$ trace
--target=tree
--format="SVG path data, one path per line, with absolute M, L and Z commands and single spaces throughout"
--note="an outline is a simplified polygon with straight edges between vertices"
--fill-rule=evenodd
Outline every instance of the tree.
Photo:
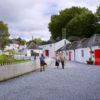
M 68 23 L 66 27 L 68 30 L 67 29 L 67 34 L 69 34 L 69 36 L 77 36 L 81 38 L 88 37 L 89 37 L 95 33 L 95 25 L 94 24 L 96 23 L 96 19 L 95 15 L 90 12 L 86 12 L 88 13 L 84 13 L 80 15 L 75 17 Z
M 96 13 L 97 16 L 100 16 L 100 4 L 97 8 Z
M 10 35 L 8 31 L 8 27 L 7 24 L 6 24 L 2 21 L 0 21 L 0 49 L 2 49 L 2 51 L 5 47 L 8 41 Z
M 59 12 L 59 15 L 55 15 L 51 16 L 51 22 L 49 24 L 49 30 L 51 33 L 53 39 L 56 40 L 57 36 L 58 37 L 62 38 L 62 29 L 65 28 L 66 28 L 66 34 L 67 38 L 73 35 L 73 34 L 79 36 L 84 33 L 84 36 L 87 36 L 88 33 L 89 37 L 91 35 L 90 32 L 94 33 L 92 32 L 94 32 L 94 28 L 92 24 L 96 23 L 95 22 L 94 20 L 95 20 L 94 16 L 91 15 L 93 15 L 91 11 L 90 12 L 87 8 L 73 7 L 72 8 L 68 8 Z M 92 16 L 91 17 L 89 21 L 88 16 Z M 86 28 L 84 25 L 87 25 Z M 93 17 L 93 21 L 92 23 L 92 19 Z M 82 28 L 83 26 L 84 28 L 83 30 Z M 78 19 L 79 17 L 80 19 L 80 20 Z M 86 31 L 85 28 L 87 29 Z M 82 20 L 82 24 L 81 22 Z M 88 29 L 89 28 L 91 29 Z M 77 32 L 74 32 L 75 31 Z
M 19 45 L 25 45 L 26 43 L 26 41 L 22 39 L 20 37 L 15 40 L 18 41 Z
M 27 42 L 27 46 L 28 45 L 31 43 L 33 43 L 35 45 L 39 45 L 43 44 L 44 41 L 39 38 L 33 40 L 31 40 Z

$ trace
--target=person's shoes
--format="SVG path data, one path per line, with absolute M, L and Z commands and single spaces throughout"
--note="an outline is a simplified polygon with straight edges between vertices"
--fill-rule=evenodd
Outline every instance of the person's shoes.
M 64 68 L 65 67 L 61 68 L 64 69 Z
M 43 71 L 45 71 L 45 68 L 43 68 Z
M 40 72 L 42 72 L 42 69 L 40 69 Z

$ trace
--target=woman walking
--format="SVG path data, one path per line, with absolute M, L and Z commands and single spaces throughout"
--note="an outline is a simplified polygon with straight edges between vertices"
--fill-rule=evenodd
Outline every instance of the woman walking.
M 56 59 L 55 64 L 56 67 L 57 65 L 57 70 L 59 65 L 60 59 L 60 57 L 58 53 L 56 55 L 55 61 Z
M 62 67 L 63 70 L 64 68 L 64 63 L 65 59 L 63 53 L 61 51 L 60 55 L 60 59 Z

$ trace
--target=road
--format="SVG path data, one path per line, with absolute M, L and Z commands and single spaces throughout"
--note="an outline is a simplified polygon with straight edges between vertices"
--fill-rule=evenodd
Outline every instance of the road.
M 46 71 L 40 72 L 38 71 L 27 74 L 7 81 L 3 82 L 0 83 L 0 100 L 100 100 L 100 66 L 98 66 L 92 65 L 94 66 L 89 65 L 72 62 L 67 62 L 65 68 L 66 69 L 61 69 L 61 65 L 59 69 L 55 69 L 57 68 L 53 64 L 46 69 Z

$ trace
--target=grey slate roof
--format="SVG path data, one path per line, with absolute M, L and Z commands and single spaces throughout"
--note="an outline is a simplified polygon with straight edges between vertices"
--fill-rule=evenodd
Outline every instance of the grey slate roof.
M 69 50 L 74 50 L 78 48 L 84 48 L 94 46 L 100 46 L 100 34 L 94 34 L 92 37 L 88 38 L 84 38 L 78 41 L 75 41 L 70 44 L 68 44 L 63 47 L 62 47 L 56 51 Z
M 88 44 L 87 46 L 89 47 L 92 46 L 100 46 L 100 34 L 95 34 L 89 39 Z
M 77 49 L 78 44 L 79 46 L 79 41 L 75 41 L 73 42 L 72 42 L 69 48 L 71 50 L 73 50 Z

